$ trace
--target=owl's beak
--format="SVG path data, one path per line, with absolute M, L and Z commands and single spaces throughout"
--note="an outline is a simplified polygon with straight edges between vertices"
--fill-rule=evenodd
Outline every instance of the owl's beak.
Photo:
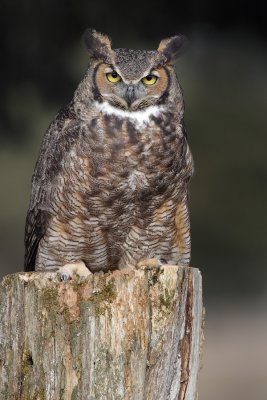
M 134 86 L 130 85 L 127 88 L 127 90 L 125 96 L 128 106 L 130 106 L 132 103 L 134 99 Z

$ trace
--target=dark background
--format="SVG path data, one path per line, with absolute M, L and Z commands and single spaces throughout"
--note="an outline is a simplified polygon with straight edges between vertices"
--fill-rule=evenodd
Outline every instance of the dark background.
M 145 3 L 137 0 L 132 4 L 121 1 L 112 2 L 104 1 L 32 1 L 16 2 L 12 1 L 1 5 L 1 114 L 0 144 L 1 166 L 0 257 L 1 273 L 22 269 L 24 220 L 29 198 L 30 179 L 43 133 L 59 108 L 68 103 L 87 66 L 88 57 L 80 39 L 85 27 L 93 27 L 111 36 L 115 47 L 128 47 L 148 49 L 155 49 L 162 38 L 178 33 L 185 33 L 190 41 L 190 46 L 185 56 L 177 62 L 178 75 L 184 91 L 186 111 L 185 117 L 189 138 L 195 161 L 196 171 L 191 187 L 192 263 L 203 270 L 205 293 L 223 296 L 259 295 L 266 291 L 266 260 L 267 256 L 266 235 L 266 177 L 267 173 L 266 150 L 267 51 L 266 46 L 266 11 L 262 3 L 255 1 L 248 4 L 241 1 L 207 2 L 190 1 L 185 4 L 164 2 Z
M 24 222 L 30 194 L 30 181 L 43 133 L 59 108 L 68 103 L 88 64 L 88 56 L 81 42 L 81 34 L 89 26 L 109 35 L 115 47 L 125 47 L 147 49 L 156 49 L 161 39 L 179 33 L 186 34 L 190 42 L 187 53 L 177 62 L 177 73 L 184 92 L 186 110 L 185 119 L 191 148 L 194 156 L 196 172 L 191 184 L 192 264 L 202 270 L 204 285 L 204 298 L 208 313 L 212 308 L 219 317 L 218 305 L 240 305 L 240 310 L 245 310 L 248 303 L 265 305 L 267 292 L 266 246 L 267 220 L 266 214 L 267 174 L 266 150 L 267 146 L 267 68 L 266 25 L 267 15 L 264 3 L 258 0 L 248 3 L 241 1 L 189 1 L 185 2 L 103 1 L 16 1 L 2 2 L 0 8 L 1 53 L 0 180 L 0 271 L 2 275 L 23 269 L 23 240 Z M 230 397 L 221 390 L 224 399 Z M 261 398 L 254 393 L 250 398 Z M 217 392 L 216 400 L 221 400 Z M 249 315 L 255 315 L 251 309 Z M 237 393 L 233 399 L 239 399 Z M 240 398 L 247 398 L 241 393 Z

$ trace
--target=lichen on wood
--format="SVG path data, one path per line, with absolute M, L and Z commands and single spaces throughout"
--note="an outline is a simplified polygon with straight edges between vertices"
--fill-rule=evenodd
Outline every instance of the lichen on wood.
M 0 399 L 11 400 L 182 400 L 194 400 L 196 396 L 196 387 L 201 345 L 202 309 L 201 276 L 197 269 L 164 265 L 160 270 L 128 269 L 106 273 L 97 273 L 90 276 L 85 280 L 75 279 L 68 282 L 60 282 L 55 273 L 18 273 L 5 277 L 0 286 Z

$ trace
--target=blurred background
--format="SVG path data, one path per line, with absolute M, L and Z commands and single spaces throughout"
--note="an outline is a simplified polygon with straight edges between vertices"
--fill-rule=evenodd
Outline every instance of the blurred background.
M 215 2 L 190 0 L 185 3 L 161 1 L 145 2 L 136 0 L 132 3 L 119 0 L 115 2 L 82 0 L 76 1 L 29 0 L 8 2 L 3 0 L 0 6 L 1 53 L 0 144 L 0 276 L 23 269 L 23 246 L 24 224 L 30 193 L 30 181 L 44 131 L 59 109 L 70 101 L 77 85 L 85 72 L 88 62 L 88 56 L 81 42 L 81 35 L 88 26 L 111 35 L 114 47 L 156 49 L 161 39 L 177 33 L 186 34 L 190 41 L 189 51 L 177 62 L 177 73 L 183 89 L 186 109 L 185 118 L 191 148 L 194 156 L 196 172 L 191 184 L 192 265 L 201 269 L 203 276 L 206 322 L 203 364 L 199 384 L 199 400 L 267 400 L 267 244 L 266 182 L 267 174 L 266 150 L 267 146 L 267 46 L 266 9 L 263 1 L 246 2 L 225 0 Z

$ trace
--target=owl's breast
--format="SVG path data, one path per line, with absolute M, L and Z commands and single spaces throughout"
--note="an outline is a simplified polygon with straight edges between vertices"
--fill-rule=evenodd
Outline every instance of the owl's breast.
M 126 192 L 130 196 L 134 196 L 139 199 L 163 195 L 167 191 L 172 191 L 178 186 L 179 182 L 185 179 L 185 175 L 192 175 L 192 159 L 183 130 L 183 126 L 173 114 L 166 114 L 157 117 L 153 116 L 143 123 L 130 118 L 119 118 L 113 115 L 103 115 L 91 123 L 90 134 L 86 137 L 90 155 L 91 171 L 91 176 L 103 190 L 109 193 L 115 191 L 122 194 Z
M 111 214 L 120 215 L 126 210 L 130 213 L 134 207 L 141 207 L 153 201 L 155 207 L 165 199 L 176 196 L 187 175 L 190 175 L 191 161 L 189 150 L 181 128 L 172 118 L 154 118 L 146 124 L 135 124 L 133 120 L 117 118 L 113 116 L 102 115 L 82 125 L 80 129 L 80 136 L 73 146 L 64 160 L 61 173 L 55 185 L 55 191 L 52 195 L 56 199 L 56 193 L 67 198 L 68 212 L 75 214 L 77 208 L 83 213 L 89 210 L 92 216 L 102 216 L 107 219 Z
M 106 243 L 111 250 L 110 256 L 113 261 L 119 259 L 121 255 L 121 247 L 125 238 L 134 226 L 144 229 L 152 223 L 153 218 L 166 202 L 171 205 L 167 215 L 173 215 L 174 209 L 180 197 L 184 197 L 186 181 L 191 172 L 190 153 L 180 127 L 172 123 L 163 125 L 160 121 L 152 120 L 150 124 L 143 126 L 135 126 L 133 121 L 110 118 L 98 118 L 80 126 L 79 136 L 61 162 L 61 169 L 49 191 L 47 210 L 51 217 L 50 222 L 50 230 L 56 238 L 59 233 L 62 237 L 77 237 L 77 251 L 90 242 L 89 253 L 94 251 L 94 245 Z
M 103 114 L 91 122 L 88 128 L 87 142 L 95 171 L 97 175 L 101 168 L 110 167 L 110 172 L 128 174 L 139 172 L 138 177 L 142 173 L 149 177 L 156 174 L 167 172 L 181 167 L 185 158 L 190 158 L 188 146 L 184 136 L 182 124 L 179 124 L 179 119 L 172 114 L 167 113 L 156 117 L 154 116 L 147 120 L 142 121 L 129 118 L 120 118 L 114 115 L 107 115 Z

